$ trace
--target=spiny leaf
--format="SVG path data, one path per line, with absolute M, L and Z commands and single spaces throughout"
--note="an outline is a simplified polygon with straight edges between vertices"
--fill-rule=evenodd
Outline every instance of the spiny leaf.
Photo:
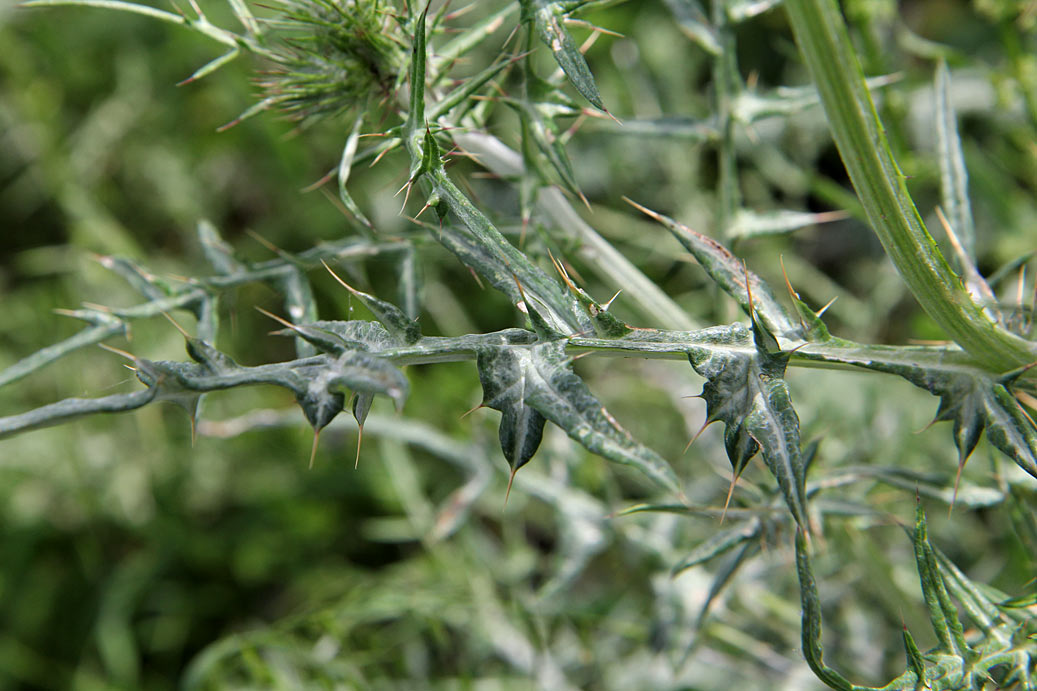
M 148 387 L 147 396 L 133 395 L 83 401 L 79 399 L 43 407 L 22 415 L 0 418 L 0 436 L 45 426 L 95 412 L 111 412 L 133 409 L 153 400 L 167 400 L 184 407 L 193 416 L 200 396 L 205 392 L 247 385 L 270 384 L 290 389 L 316 431 L 324 428 L 343 408 L 347 392 L 389 395 L 399 409 L 408 394 L 409 384 L 401 371 L 389 362 L 372 353 L 345 349 L 336 357 L 321 355 L 283 363 L 253 367 L 243 367 L 204 341 L 187 337 L 187 350 L 194 362 L 151 361 L 122 353 L 133 361 L 138 379 Z
M 294 325 L 271 314 L 263 312 L 289 327 L 290 331 L 281 331 L 276 333 L 283 335 L 297 334 L 311 343 L 322 351 L 337 356 L 348 350 L 361 350 L 375 352 L 387 348 L 403 345 L 402 339 L 394 337 L 378 322 L 363 320 L 337 321 L 318 321 L 306 324 Z
M 119 257 L 100 256 L 96 259 L 103 267 L 112 271 L 124 279 L 136 290 L 149 300 L 160 300 L 169 296 L 174 293 L 172 286 L 166 281 L 151 273 L 131 260 Z
M 969 617 L 986 635 L 990 635 L 996 626 L 1006 620 L 999 609 L 999 605 L 1007 598 L 1006 594 L 988 586 L 984 590 L 974 583 L 944 554 L 936 546 L 931 546 L 934 555 L 948 590 L 960 604 Z
M 923 595 L 933 629 L 937 637 L 939 647 L 943 652 L 955 653 L 955 642 L 944 604 L 947 598 L 941 575 L 933 557 L 932 550 L 928 543 L 926 516 L 919 502 L 916 509 L 916 520 L 914 534 L 914 549 Z
M 958 691 L 962 689 L 986 688 L 992 678 L 997 678 L 1000 688 L 1031 688 L 1031 674 L 1037 649 L 1028 636 L 1035 628 L 1035 621 L 1029 613 L 1015 613 L 1003 604 L 1004 593 L 974 583 L 929 542 L 925 514 L 920 504 L 916 508 L 916 520 L 912 536 L 923 595 L 938 642 L 937 648 L 922 656 L 906 628 L 904 634 L 908 657 L 908 671 L 883 688 L 888 691 L 917 691 L 923 688 L 939 691 Z M 957 609 L 949 598 L 952 594 L 983 633 L 972 643 L 967 642 Z
M 424 124 L 424 78 L 426 55 L 424 20 L 420 20 L 415 31 L 411 69 L 411 102 L 408 116 L 406 146 L 412 162 L 411 182 L 417 182 L 417 172 L 430 188 L 430 195 L 444 208 L 441 219 L 448 210 L 460 221 L 468 232 L 437 236 L 471 268 L 490 279 L 495 287 L 516 300 L 516 283 L 522 286 L 528 298 L 527 308 L 534 310 L 554 332 L 566 335 L 590 328 L 586 315 L 575 300 L 516 248 L 510 244 L 484 214 L 458 188 L 446 174 L 435 138 Z
M 413 344 L 421 337 L 420 327 L 417 321 L 407 316 L 404 312 L 394 305 L 369 294 L 357 290 L 344 281 L 325 263 L 325 267 L 338 282 L 355 296 L 361 300 L 364 304 L 392 334 L 403 339 L 404 343 Z
M 707 379 L 701 395 L 707 404 L 707 423 L 722 420 L 725 424 L 725 444 L 735 477 L 739 476 L 750 459 L 762 448 L 763 459 L 781 487 L 790 510 L 799 525 L 806 529 L 809 524 L 806 508 L 805 476 L 806 469 L 800 446 L 798 417 L 793 409 L 787 385 L 783 378 L 790 354 L 776 350 L 776 343 L 768 343 L 769 333 L 754 319 L 754 352 L 750 354 L 741 350 L 691 349 L 688 356 L 695 371 Z
M 409 383 L 404 374 L 392 364 L 371 354 L 360 351 L 347 351 L 341 355 L 322 373 L 327 372 L 327 388 L 333 392 L 345 393 L 347 389 L 358 393 L 383 394 L 390 397 L 399 411 L 409 392 Z
M 510 60 L 502 60 L 495 63 L 478 74 L 467 79 L 460 85 L 435 104 L 428 116 L 429 122 L 435 122 L 441 117 L 449 113 L 451 109 L 463 104 L 468 105 L 477 91 L 500 74 L 507 67 L 514 63 Z
M 561 261 L 557 260 L 551 254 L 551 260 L 559 274 L 570 291 L 586 310 L 593 321 L 595 333 L 601 338 L 620 338 L 633 332 L 633 328 L 622 322 L 609 312 L 608 308 L 612 301 L 605 305 L 601 305 L 572 281 Z
M 742 262 L 720 243 L 705 235 L 698 233 L 668 217 L 655 212 L 628 199 L 628 203 L 665 226 L 696 259 L 713 280 L 739 303 L 745 311 L 749 312 L 750 300 L 749 293 L 751 289 L 753 307 L 764 325 L 774 334 L 788 338 L 797 338 L 802 335 L 800 325 L 779 302 L 770 288 L 759 276 L 747 270 Z M 748 281 L 749 290 L 745 288 Z
M 1024 412 L 1020 404 L 1002 384 L 995 384 L 991 390 L 992 396 L 985 397 L 985 409 L 987 421 L 987 437 L 999 449 L 1011 458 L 1022 468 L 1032 476 L 1037 477 L 1037 430 L 1032 419 Z
M 916 691 L 921 691 L 921 689 L 929 688 L 927 672 L 924 659 L 907 627 L 903 626 L 903 637 L 908 664 L 909 669 L 916 675 L 917 679 L 915 686 Z
M 329 391 L 328 386 L 328 378 L 323 370 L 317 372 L 312 385 L 304 389 L 296 391 L 296 401 L 313 429 L 316 435 L 334 419 L 343 409 L 345 402 L 345 397 L 342 391 Z
M 434 189 L 443 203 L 461 221 L 468 233 L 443 231 L 441 241 L 468 266 L 476 270 L 515 302 L 525 300 L 527 309 L 533 309 L 554 332 L 566 335 L 580 331 L 592 331 L 593 327 L 586 312 L 572 296 L 504 238 L 484 214 L 469 201 L 443 172 L 439 171 L 435 177 Z M 519 294 L 518 285 L 522 286 L 525 297 Z
M 1008 388 L 1012 381 L 979 372 L 966 372 L 950 370 L 939 371 L 908 363 L 901 365 L 871 363 L 868 367 L 897 374 L 940 397 L 941 401 L 935 421 L 950 420 L 954 422 L 954 437 L 959 453 L 959 468 L 963 467 L 977 443 L 982 432 L 986 430 L 989 441 L 1030 474 L 1037 478 L 1037 429 Z
M 551 51 L 556 61 L 576 89 L 597 109 L 607 112 L 593 77 L 587 64 L 577 45 L 564 25 L 566 13 L 563 4 L 554 0 L 520 0 L 523 23 L 531 23 L 540 39 Z
M 355 467 L 358 466 L 360 451 L 363 435 L 364 426 L 374 400 L 374 394 L 369 392 L 357 392 L 353 399 L 352 413 L 358 425 L 358 435 Z
M 666 490 L 680 494 L 679 482 L 672 469 L 659 455 L 637 442 L 610 415 L 571 368 L 571 361 L 565 353 L 565 341 L 558 340 L 530 346 L 513 346 L 490 352 L 478 351 L 485 367 L 480 367 L 480 378 L 492 388 L 485 392 L 488 405 L 515 406 L 519 396 L 525 404 L 564 430 L 568 435 L 591 451 L 613 461 L 634 467 Z M 533 438 L 535 417 L 524 412 L 515 415 L 514 429 L 527 435 L 518 449 L 527 451 Z M 518 454 L 514 457 L 521 460 L 524 455 Z
M 789 285 L 790 296 L 800 321 L 801 330 L 806 340 L 817 343 L 824 343 L 830 341 L 832 337 L 820 315 L 824 310 L 816 312 L 809 307 Z
M 489 347 L 479 348 L 477 359 L 478 371 L 484 394 L 483 405 L 502 412 L 499 435 L 502 450 L 513 474 L 530 460 L 540 445 L 546 420 L 540 413 L 526 402 L 527 375 L 522 360 L 514 350 L 508 347 Z
M 549 184 L 552 178 L 544 171 L 537 152 L 548 162 L 565 189 L 575 196 L 584 199 L 576 179 L 573 167 L 565 148 L 563 133 L 554 119 L 560 115 L 575 115 L 579 112 L 568 108 L 562 94 L 552 87 L 534 77 L 529 77 L 544 88 L 534 90 L 550 93 L 539 96 L 534 95 L 528 100 L 505 99 L 505 103 L 515 108 L 519 112 L 525 178 L 528 184 L 530 175 L 536 175 L 541 184 Z M 526 202 L 531 206 L 532 200 Z
M 189 84 L 205 77 L 237 58 L 240 54 L 240 50 L 236 48 L 216 58 L 215 58 L 196 70 L 188 77 L 178 83 L 178 86 Z

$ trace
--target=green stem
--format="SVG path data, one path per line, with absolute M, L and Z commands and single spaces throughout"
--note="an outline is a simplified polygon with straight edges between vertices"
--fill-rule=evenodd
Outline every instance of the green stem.
M 740 193 L 737 176 L 737 164 L 734 137 L 733 101 L 740 87 L 739 82 L 734 36 L 727 17 L 727 2 L 713 2 L 712 18 L 721 50 L 714 58 L 712 71 L 715 92 L 717 125 L 720 132 L 720 139 L 717 145 L 718 167 L 716 224 L 716 236 L 726 243 L 728 239 L 729 229 L 732 224 L 740 202 Z
M 897 166 L 868 90 L 836 0 L 787 0 L 785 5 L 797 44 L 816 84 L 838 149 L 870 222 L 889 256 L 923 309 L 962 347 L 992 371 L 1008 371 L 1037 361 L 1037 346 L 1001 328 L 989 319 L 967 293 L 959 277 L 954 273 L 925 227 L 907 189 L 906 178 Z

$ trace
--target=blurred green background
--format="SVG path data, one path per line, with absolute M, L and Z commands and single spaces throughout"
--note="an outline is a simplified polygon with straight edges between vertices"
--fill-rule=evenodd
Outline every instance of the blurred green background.
M 504 505 L 506 465 L 496 445 L 496 412 L 462 413 L 481 401 L 474 364 L 410 367 L 413 392 L 401 416 L 377 402 L 355 471 L 356 424 L 341 417 L 324 433 L 313 469 L 306 469 L 311 433 L 286 391 L 248 388 L 209 396 L 197 441 L 182 409 L 160 405 L 22 435 L 0 443 L 0 688 L 82 689 L 257 688 L 643 689 L 814 688 L 819 685 L 799 657 L 799 613 L 788 534 L 779 532 L 738 569 L 696 637 L 698 610 L 729 564 L 717 560 L 672 579 L 668 569 L 719 528 L 715 517 L 615 513 L 648 496 L 638 478 L 581 451 L 554 429 Z M 95 253 L 125 255 L 163 277 L 205 273 L 193 227 L 209 218 L 243 257 L 258 261 L 274 255 L 248 231 L 289 252 L 357 231 L 322 193 L 302 191 L 336 166 L 351 123 L 332 119 L 302 132 L 272 113 L 216 133 L 255 100 L 254 64 L 246 56 L 197 83 L 175 86 L 218 52 L 201 37 L 136 16 L 83 9 L 29 10 L 0 3 L 0 369 L 78 330 L 76 323 L 51 311 L 88 302 L 127 307 L 140 298 L 93 259 Z M 1037 168 L 1033 2 L 845 2 L 868 74 L 898 74 L 898 82 L 882 91 L 881 112 L 922 214 L 930 217 L 940 195 L 931 128 L 933 56 L 944 55 L 952 67 L 984 271 L 989 272 L 1035 248 Z M 781 285 L 780 253 L 797 288 L 818 306 L 839 295 L 828 315 L 834 332 L 860 340 L 898 343 L 941 336 L 908 297 L 856 210 L 817 110 L 788 121 L 763 121 L 738 137 L 742 193 L 752 208 L 848 209 L 850 218 L 787 236 L 749 240 L 736 248 L 753 269 Z M 622 136 L 607 122 L 589 122 L 570 141 L 570 156 L 595 213 L 583 216 L 704 324 L 738 318 L 660 232 L 626 211 L 623 194 L 708 232 L 716 177 L 715 152 L 709 144 Z M 906 621 L 924 649 L 928 640 L 908 540 L 895 522 L 912 520 L 914 489 L 859 481 L 833 488 L 831 500 L 870 506 L 876 516 L 835 522 L 817 573 L 827 609 L 829 656 L 863 683 L 882 683 L 903 669 L 898 628 Z M 789 377 L 806 439 L 823 438 L 819 465 L 833 471 L 867 464 L 932 472 L 934 485 L 952 480 L 957 456 L 945 425 L 925 430 L 937 402 L 898 379 L 800 370 Z M 585 18 L 624 35 L 600 39 L 587 54 L 607 105 L 623 120 L 674 115 L 706 117 L 711 109 L 709 61 L 677 31 L 663 3 L 643 1 L 596 9 Z M 728 490 L 721 430 L 711 429 L 683 456 L 684 445 L 702 422 L 701 382 L 685 363 L 584 360 L 577 367 L 616 418 L 675 465 L 693 502 L 718 507 Z M 1001 498 L 954 509 L 932 501 L 934 540 L 973 577 L 1017 594 L 1034 574 L 1034 550 L 1024 539 L 1036 500 L 1032 482 L 1003 493 L 1014 472 L 983 443 L 966 470 L 963 492 Z M 503 298 L 478 289 L 465 268 L 432 242 L 420 239 L 425 333 L 459 334 L 521 325 L 520 316 Z M 139 387 L 117 357 L 91 347 L 3 390 L 0 416 L 72 396 L 96 396 Z M 274 337 L 256 305 L 281 313 L 278 295 L 260 285 L 232 291 L 224 300 L 220 348 L 247 365 L 292 358 L 291 340 Z M 741 76 L 760 91 L 806 81 L 779 8 L 738 27 Z M 351 190 L 385 237 L 414 235 L 392 195 L 407 178 L 407 162 L 392 156 L 352 177 Z M 183 341 L 167 321 L 134 324 L 132 339 L 110 342 L 149 359 L 183 359 Z M 503 224 L 516 225 L 516 193 L 503 182 L 471 178 L 472 188 Z M 360 315 L 328 276 L 311 273 L 323 319 Z M 352 267 L 359 287 L 392 296 L 392 268 L 375 258 Z M 733 503 L 772 491 L 767 471 L 753 464 Z M 514 118 L 500 108 L 491 131 L 515 147 Z M 231 27 L 235 19 L 223 3 L 205 2 L 212 21 Z M 474 69 L 491 61 L 508 30 L 472 58 Z M 622 296 L 616 312 L 635 325 L 645 320 Z M 452 170 L 464 178 L 479 169 L 463 162 Z M 591 283 L 587 290 L 603 301 L 609 288 Z

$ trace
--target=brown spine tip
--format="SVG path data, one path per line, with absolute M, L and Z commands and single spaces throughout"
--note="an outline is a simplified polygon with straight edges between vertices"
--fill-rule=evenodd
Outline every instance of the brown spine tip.
M 309 459 L 308 469 L 312 470 L 313 468 L 315 456 L 319 442 L 320 434 L 321 429 L 314 428 L 314 435 L 312 444 L 311 449 L 311 453 Z

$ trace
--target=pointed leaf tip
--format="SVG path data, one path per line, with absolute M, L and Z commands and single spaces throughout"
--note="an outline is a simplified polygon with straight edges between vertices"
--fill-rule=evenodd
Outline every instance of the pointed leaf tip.
M 522 19 L 527 22 L 531 21 L 538 37 L 551 51 L 558 65 L 571 83 L 584 98 L 600 111 L 607 113 L 592 73 L 578 46 L 564 24 L 566 12 L 562 4 L 556 0 L 520 0 L 522 7 Z

